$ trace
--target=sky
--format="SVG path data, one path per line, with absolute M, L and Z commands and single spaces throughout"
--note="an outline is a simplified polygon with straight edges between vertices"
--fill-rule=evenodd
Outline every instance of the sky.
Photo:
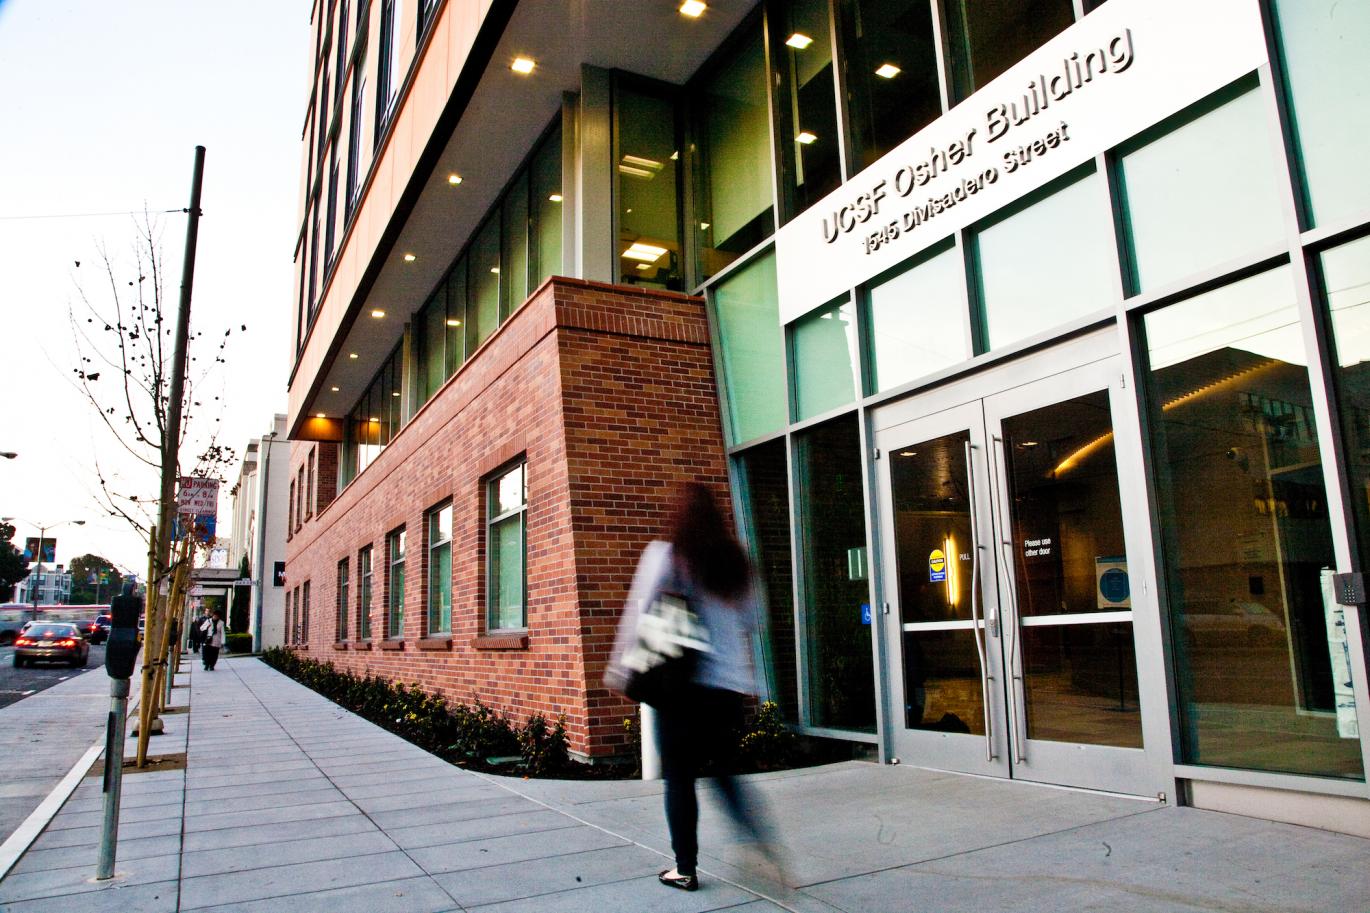
M 224 329 L 231 328 L 225 363 L 202 393 L 222 396 L 221 407 L 200 412 L 200 431 L 218 425 L 220 442 L 242 454 L 248 441 L 270 430 L 272 413 L 285 411 L 294 245 L 298 224 L 300 137 L 308 91 L 309 3 L 305 0 L 243 0 L 230 4 L 200 0 L 0 0 L 0 383 L 0 450 L 19 454 L 0 461 L 0 515 L 17 517 L 17 545 L 39 525 L 85 519 L 85 525 L 60 525 L 47 534 L 57 539 L 57 563 L 91 552 L 144 576 L 147 547 L 124 520 L 109 517 L 96 500 L 95 457 L 119 475 L 119 485 L 156 496 L 158 475 L 124 457 L 72 380 L 79 359 L 68 316 L 80 286 L 97 303 L 110 300 L 99 254 L 102 247 L 126 264 L 138 231 L 132 215 L 72 217 L 76 214 L 180 210 L 189 203 L 194 146 L 207 147 L 191 324 L 210 344 L 194 356 L 212 359 Z M 174 314 L 179 289 L 187 216 L 178 212 L 158 215 L 168 308 Z M 226 492 L 238 474 L 234 464 L 220 498 L 219 529 L 226 537 L 232 524 Z

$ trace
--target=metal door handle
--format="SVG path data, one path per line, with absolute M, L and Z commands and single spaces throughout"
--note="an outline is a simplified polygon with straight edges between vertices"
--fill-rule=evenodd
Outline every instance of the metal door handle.
M 966 462 L 972 563 L 972 578 L 969 593 L 974 635 L 980 666 L 987 761 L 995 761 L 994 743 L 991 719 L 990 691 L 986 649 L 981 629 L 978 607 L 979 553 L 981 547 L 979 543 L 975 491 L 975 480 L 972 458 L 973 445 L 967 440 L 964 445 Z
M 1024 678 L 1021 664 L 1020 647 L 1021 630 L 1020 611 L 1013 578 L 1012 545 L 1011 535 L 1002 527 L 999 539 L 999 559 L 1003 565 L 1003 580 L 1013 607 L 1008 660 L 1010 682 L 1007 690 L 1015 763 L 1024 763 L 1026 754 L 1025 739 L 1021 731 L 1024 725 L 1023 714 L 1018 712 L 1017 690 L 1023 683 Z M 1007 464 L 1003 439 L 994 435 L 997 474 L 1003 473 L 1004 491 L 1008 495 Z M 1008 509 L 1010 505 L 1005 504 L 1005 510 L 1001 512 L 1001 522 L 1011 531 Z

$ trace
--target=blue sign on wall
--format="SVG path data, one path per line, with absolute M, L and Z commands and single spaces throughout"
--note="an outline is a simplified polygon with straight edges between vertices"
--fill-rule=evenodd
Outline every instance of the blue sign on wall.
M 872 622 L 872 615 L 870 603 L 864 603 L 860 605 L 861 613 L 861 623 L 864 625 L 870 625 Z

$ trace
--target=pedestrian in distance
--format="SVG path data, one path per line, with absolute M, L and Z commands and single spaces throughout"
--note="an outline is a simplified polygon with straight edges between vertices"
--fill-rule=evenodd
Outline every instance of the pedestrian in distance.
M 214 671 L 217 660 L 225 639 L 225 627 L 220 613 L 216 611 L 209 616 L 205 625 L 205 639 L 202 648 L 204 667 L 206 671 Z
M 717 765 L 717 787 L 730 817 L 778 870 L 763 808 L 729 767 L 736 749 L 731 743 L 742 722 L 748 699 L 756 693 L 751 643 L 757 627 L 757 592 L 747 554 L 729 529 L 710 489 L 700 483 L 688 483 L 681 489 L 667 540 L 651 541 L 643 552 L 631 587 L 605 683 L 629 694 L 636 690 L 633 677 L 655 661 L 639 661 L 643 653 L 651 651 L 649 630 L 669 640 L 664 631 L 690 629 L 699 647 L 679 688 L 673 685 L 661 699 L 641 698 L 656 709 L 656 730 L 665 785 L 665 811 L 676 866 L 658 873 L 661 884 L 690 892 L 699 889 L 696 780 L 709 764 Z M 659 610 L 663 602 L 676 604 L 677 622 L 661 625 Z
M 198 654 L 204 641 L 204 634 L 203 627 L 208 618 L 202 611 L 200 615 L 196 617 L 190 626 L 188 637 L 189 642 L 192 652 Z

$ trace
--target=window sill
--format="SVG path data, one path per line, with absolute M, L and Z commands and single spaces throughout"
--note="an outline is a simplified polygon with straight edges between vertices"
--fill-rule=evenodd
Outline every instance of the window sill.
M 379 648 L 384 651 L 403 651 L 405 647 L 405 642 L 401 639 L 385 640 L 379 642 Z
M 332 646 L 332 649 L 336 651 L 344 651 L 350 648 L 349 647 L 348 643 L 344 641 L 335 642 Z
M 371 640 L 363 640 L 361 641 L 354 641 L 349 644 L 350 649 L 356 651 L 371 651 L 373 647 Z
M 421 651 L 451 651 L 453 639 L 449 636 L 441 636 L 422 639 L 415 642 L 416 648 Z
M 508 650 L 527 649 L 529 640 L 527 633 L 512 633 L 508 634 L 490 634 L 474 637 L 471 642 L 472 648 L 479 650 Z

